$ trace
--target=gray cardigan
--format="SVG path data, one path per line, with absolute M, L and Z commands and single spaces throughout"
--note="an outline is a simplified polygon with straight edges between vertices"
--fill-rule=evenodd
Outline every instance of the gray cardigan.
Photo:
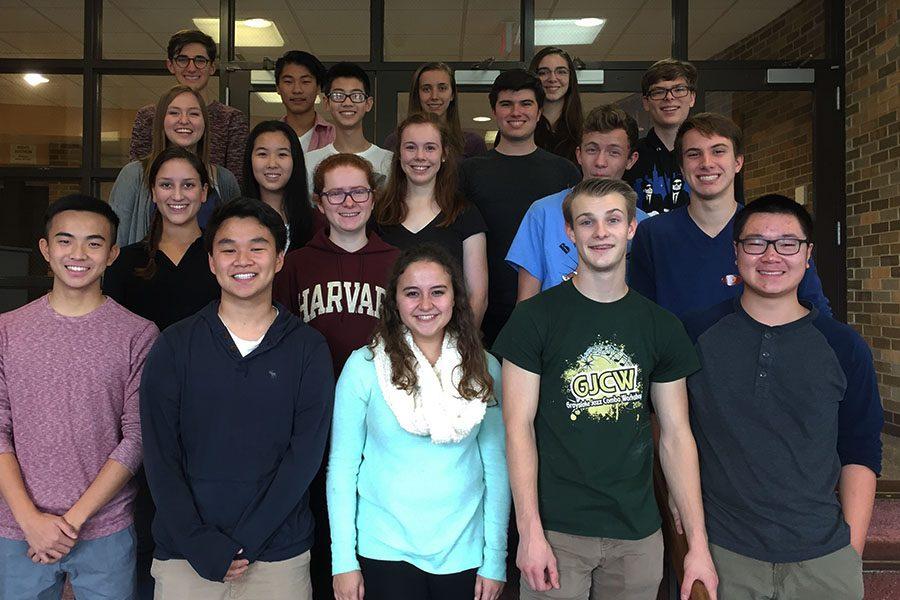
M 144 170 L 141 161 L 132 161 L 121 169 L 110 193 L 109 203 L 120 220 L 117 238 L 117 244 L 121 247 L 143 240 L 149 230 L 152 216 L 155 209 L 150 190 L 144 183 Z M 240 188 L 234 175 L 224 167 L 215 164 L 210 174 L 212 186 L 217 192 L 222 203 L 227 202 L 241 196 Z

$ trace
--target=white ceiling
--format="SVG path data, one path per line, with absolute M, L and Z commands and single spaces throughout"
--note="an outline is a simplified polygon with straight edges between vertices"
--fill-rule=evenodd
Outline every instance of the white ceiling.
M 387 60 L 412 61 L 439 59 L 453 61 L 518 58 L 519 0 L 385 0 L 385 55 Z M 264 57 L 275 58 L 289 48 L 308 49 L 327 62 L 342 59 L 368 61 L 369 37 L 369 0 L 319 0 L 301 3 L 289 0 L 237 0 L 237 19 L 264 18 L 274 21 L 285 41 L 285 47 L 237 48 L 240 58 L 257 62 Z M 607 21 L 593 45 L 568 46 L 569 51 L 587 61 L 649 60 L 669 55 L 671 48 L 671 0 L 535 0 L 535 18 L 601 17 Z M 110 58 L 161 59 L 170 33 L 179 29 L 193 27 L 192 18 L 218 16 L 219 0 L 104 0 L 103 5 L 103 54 Z M 0 0 L 0 58 L 80 57 L 82 53 L 83 0 Z M 799 0 L 690 0 L 689 43 L 691 58 L 706 59 L 756 30 L 797 4 Z

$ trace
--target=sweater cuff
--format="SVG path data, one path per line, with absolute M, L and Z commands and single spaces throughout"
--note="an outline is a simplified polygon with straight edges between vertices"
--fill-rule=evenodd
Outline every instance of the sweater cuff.
M 482 566 L 478 569 L 477 574 L 485 578 L 497 581 L 506 581 L 506 567 L 505 552 L 502 556 L 491 553 L 485 553 L 484 560 Z
M 332 575 L 336 575 L 362 569 L 361 568 L 354 551 L 351 553 L 347 553 L 340 551 L 335 551 L 333 548 L 332 565 Z

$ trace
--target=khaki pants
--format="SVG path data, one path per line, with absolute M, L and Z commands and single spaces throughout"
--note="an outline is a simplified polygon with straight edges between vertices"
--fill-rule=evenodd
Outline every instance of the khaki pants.
M 151 573 L 155 580 L 154 600 L 229 600 L 233 599 L 254 600 L 312 600 L 312 590 L 309 572 L 310 552 L 308 551 L 298 556 L 284 561 L 252 563 L 242 577 L 233 583 L 213 582 L 200 577 L 186 560 L 153 560 Z
M 663 557 L 663 543 L 662 534 L 659 530 L 646 538 L 639 540 L 622 540 L 579 536 L 550 531 L 545 531 L 546 538 L 554 553 L 559 571 L 560 589 L 538 592 L 531 590 L 523 577 L 521 581 L 520 600 L 655 600 L 662 575 Z
M 756 560 L 730 551 L 710 543 L 710 550 L 719 578 L 718 597 L 727 600 L 861 600 L 863 596 L 862 561 L 851 545 L 819 558 L 793 563 L 770 563 Z

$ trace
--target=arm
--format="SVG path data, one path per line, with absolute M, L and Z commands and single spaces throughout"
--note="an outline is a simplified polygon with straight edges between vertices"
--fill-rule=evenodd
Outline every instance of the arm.
M 139 195 L 143 193 L 141 163 L 133 162 L 122 168 L 117 177 L 110 192 L 108 202 L 120 220 L 117 232 L 117 244 L 122 248 L 130 243 L 129 237 L 136 211 L 139 205 Z
M 839 492 L 844 519 L 850 527 L 851 544 L 861 557 L 863 553 L 874 503 L 876 487 L 876 475 L 870 468 L 860 465 L 850 464 L 842 467 L 839 483 Z
M 688 413 L 688 400 L 685 379 L 681 378 L 672 382 L 651 382 L 651 393 L 660 425 L 660 462 L 686 534 L 689 549 L 684 561 L 684 576 L 681 588 L 681 599 L 687 600 L 695 581 L 702 581 L 712 600 L 716 600 L 718 580 L 709 551 L 705 527 L 700 487 L 699 464 L 695 442 L 691 431 Z
M 552 588 L 559 589 L 559 578 L 556 560 L 551 548 L 544 535 L 538 507 L 537 473 L 538 461 L 534 427 L 534 421 L 539 399 L 540 375 L 528 371 L 504 359 L 502 369 L 502 380 L 506 398 L 503 414 L 506 431 L 506 441 L 509 477 L 520 539 L 516 562 L 528 584 L 534 591 L 546 591 Z
M 176 550 L 186 558 L 198 575 L 212 581 L 222 581 L 241 545 L 213 526 L 205 523 L 199 514 L 183 468 L 180 418 L 181 408 L 180 370 L 169 342 L 164 336 L 160 336 L 147 358 L 141 380 L 140 393 L 141 415 L 143 434 L 145 472 L 157 511 L 157 518 L 172 540 Z
M 510 501 L 510 492 L 505 449 L 505 436 L 502 411 L 502 380 L 499 366 L 493 358 L 488 356 L 488 364 L 494 384 L 494 396 L 497 402 L 497 406 L 488 406 L 477 437 L 477 441 L 482 459 L 484 472 L 485 493 L 484 502 L 484 560 L 478 571 L 478 576 L 496 581 L 505 581 Z
M 237 182 L 243 181 L 243 165 L 244 153 L 249 131 L 247 119 L 243 112 L 238 111 L 234 111 L 230 120 L 225 157 L 225 166 L 235 177 Z
M 541 289 L 541 282 L 522 267 L 518 272 L 518 282 L 517 303 L 528 299 L 540 293 Z
M 86 521 L 115 497 L 126 483 L 130 480 L 140 467 L 142 459 L 142 445 L 139 406 L 139 391 L 141 374 L 148 354 L 158 334 L 156 326 L 148 323 L 144 330 L 132 343 L 129 378 L 125 385 L 123 407 L 120 432 L 121 440 L 112 452 L 96 477 L 82 495 L 63 517 L 78 530 Z
M 307 330 L 315 333 L 315 337 L 310 336 L 302 348 L 303 358 L 300 386 L 294 399 L 294 428 L 290 443 L 275 471 L 274 477 L 269 485 L 245 510 L 232 535 L 243 544 L 244 551 L 243 556 L 252 561 L 256 560 L 268 540 L 281 526 L 307 492 L 312 481 L 321 466 L 329 433 L 334 394 L 334 378 L 330 352 L 324 339 L 315 330 Z
M 821 282 L 816 269 L 814 261 L 811 259 L 809 263 L 809 267 L 805 273 L 798 290 L 798 298 L 810 302 L 822 313 L 832 317 L 832 312 L 828 298 L 824 294 Z
M 154 119 L 155 107 L 151 106 L 140 108 L 136 113 L 131 135 L 130 147 L 129 154 L 132 161 L 141 159 L 149 155 L 152 149 L 152 142 L 151 138 L 152 130 L 152 124 Z
M 467 237 L 463 242 L 463 267 L 466 284 L 470 298 L 470 302 L 475 319 L 475 327 L 480 327 L 487 306 L 488 294 L 488 270 L 486 250 L 486 236 L 483 232 Z
M 229 170 L 220 166 L 216 168 L 218 179 L 218 189 L 222 204 L 229 202 L 234 199 L 240 197 L 241 193 L 240 187 L 233 173 Z

